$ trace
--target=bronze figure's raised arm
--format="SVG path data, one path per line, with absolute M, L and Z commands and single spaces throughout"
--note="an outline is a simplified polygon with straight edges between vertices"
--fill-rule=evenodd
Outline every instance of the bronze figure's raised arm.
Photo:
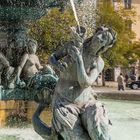
M 85 36 L 86 31 L 84 27 L 80 27 L 80 32 L 78 27 L 72 27 L 72 40 L 69 42 L 61 49 L 52 54 L 49 59 L 51 64 L 60 70 L 60 76 L 55 88 L 55 91 L 53 96 L 52 107 L 53 115 L 52 122 L 51 133 L 50 137 L 55 140 L 55 138 L 59 140 L 61 139 L 64 140 L 111 140 L 109 133 L 109 124 L 110 122 L 107 116 L 106 111 L 103 104 L 98 101 L 97 98 L 96 93 L 94 93 L 92 86 L 98 76 L 102 71 L 104 67 L 104 62 L 100 55 L 102 53 L 111 48 L 116 40 L 116 33 L 111 29 L 104 26 L 98 28 L 91 38 L 85 40 L 84 34 Z M 57 137 L 53 138 L 54 134 Z

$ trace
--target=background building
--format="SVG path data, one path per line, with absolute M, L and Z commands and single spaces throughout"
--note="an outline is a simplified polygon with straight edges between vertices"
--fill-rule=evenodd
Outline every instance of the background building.
M 130 65 L 130 67 L 128 69 L 120 67 L 121 66 L 115 67 L 117 68 L 107 69 L 105 72 L 105 80 L 108 81 L 117 81 L 117 78 L 121 71 L 124 75 L 125 76 L 126 74 L 130 77 L 134 75 L 136 75 L 136 78 L 137 80 L 140 75 L 140 60 L 139 60 L 132 65 Z M 136 40 L 140 40 L 140 0 L 122 0 L 122 3 L 125 9 L 127 10 L 132 8 L 133 6 L 135 9 L 137 14 L 136 19 L 136 23 L 132 24 L 132 22 L 127 20 L 126 23 L 126 29 L 133 30 L 136 34 Z M 112 0 L 113 5 L 116 10 L 118 9 L 119 5 L 117 1 L 118 0 Z
M 133 24 L 132 28 L 135 32 L 137 36 L 137 39 L 140 39 L 140 0 L 132 0 L 132 4 L 136 9 L 137 15 L 136 24 Z

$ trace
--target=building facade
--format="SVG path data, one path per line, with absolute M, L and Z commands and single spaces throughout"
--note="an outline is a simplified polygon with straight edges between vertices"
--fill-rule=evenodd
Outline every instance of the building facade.
M 118 74 L 119 75 L 121 72 L 125 75 L 123 76 L 127 75 L 129 76 L 136 75 L 136 78 L 137 80 L 140 75 L 140 60 L 139 60 L 136 62 L 127 69 L 125 68 L 119 67 L 119 66 L 115 68 L 111 69 L 107 69 L 105 72 L 105 80 L 108 81 L 117 81 Z M 136 40 L 140 40 L 140 0 L 122 0 L 122 3 L 125 9 L 127 10 L 132 8 L 133 6 L 135 9 L 137 14 L 136 19 L 136 23 L 132 24 L 132 22 L 126 21 L 126 25 L 127 27 L 125 28 L 132 30 L 136 33 Z M 116 8 L 116 11 L 118 7 L 118 3 L 117 1 L 119 0 L 112 0 L 112 2 L 115 10 Z
M 137 14 L 137 17 L 136 22 L 137 23 L 133 24 L 132 28 L 133 30 L 136 34 L 136 38 L 139 39 L 140 39 L 140 0 L 132 0 L 132 6 L 134 6 L 136 10 Z

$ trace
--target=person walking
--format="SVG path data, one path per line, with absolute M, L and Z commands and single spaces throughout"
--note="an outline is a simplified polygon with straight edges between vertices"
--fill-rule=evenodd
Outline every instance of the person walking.
M 122 90 L 124 91 L 124 78 L 121 72 L 120 74 L 117 78 L 118 85 L 118 89 L 119 91 Z

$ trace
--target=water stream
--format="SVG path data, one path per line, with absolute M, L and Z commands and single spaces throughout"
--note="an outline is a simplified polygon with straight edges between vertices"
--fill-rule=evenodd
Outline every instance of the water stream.
M 76 21 L 79 28 L 79 33 L 80 31 L 80 22 L 79 22 L 76 10 L 74 2 L 74 0 L 70 0 L 70 1 L 74 15 Z

